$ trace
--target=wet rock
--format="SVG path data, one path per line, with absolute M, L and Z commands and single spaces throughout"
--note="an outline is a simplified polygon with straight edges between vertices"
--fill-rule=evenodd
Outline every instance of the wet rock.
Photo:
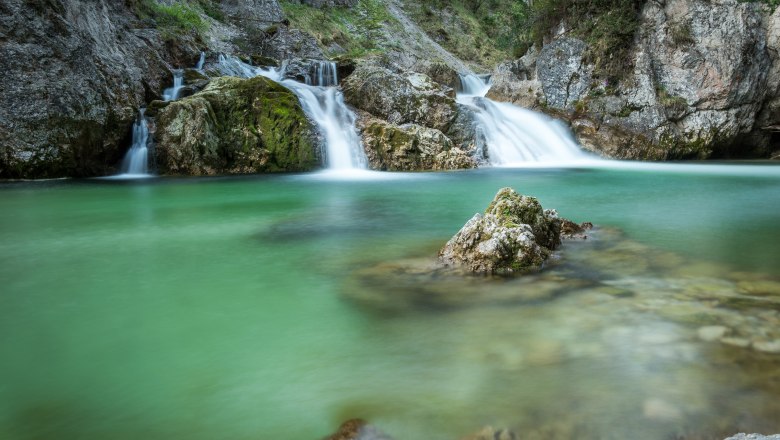
M 752 345 L 753 349 L 760 352 L 769 353 L 775 354 L 780 353 L 780 339 L 770 341 L 761 341 L 753 342 Z
M 699 339 L 709 342 L 718 340 L 726 336 L 730 329 L 724 326 L 716 326 L 704 326 L 699 328 L 697 332 Z
M 362 419 L 352 419 L 343 423 L 339 428 L 337 432 L 327 437 L 323 438 L 323 440 L 392 440 L 392 438 L 386 435 Z
M 457 114 L 457 107 L 451 90 L 435 82 L 427 75 L 410 72 L 396 72 L 386 67 L 370 62 L 362 62 L 343 83 L 344 96 L 347 103 L 359 109 L 367 112 L 392 124 L 400 125 L 407 123 L 413 123 L 446 132 Z
M 202 175 L 311 170 L 319 165 L 314 129 L 306 117 L 295 95 L 287 89 L 263 77 L 248 79 L 223 77 L 213 79 L 204 91 L 171 103 L 159 110 L 154 136 L 158 171 L 162 174 L 187 175 Z
M 752 280 L 750 281 L 742 281 L 737 284 L 739 291 L 746 294 L 763 296 L 764 295 L 769 295 L 780 296 L 780 282 L 768 280 Z
M 365 112 L 361 112 L 357 123 L 362 135 L 362 140 L 369 162 L 370 168 L 376 170 L 397 171 L 448 170 L 474 168 L 477 162 L 465 152 L 455 147 L 450 139 L 438 130 L 421 126 L 417 124 L 394 125 L 373 117 Z
M 580 224 L 577 224 L 567 219 L 561 218 L 561 238 L 570 239 L 587 239 L 587 231 L 593 228 L 593 224 L 589 222 L 584 222 Z
M 737 337 L 724 337 L 720 339 L 721 343 L 741 348 L 745 348 L 750 347 L 751 343 L 748 339 Z
M 166 43 L 158 30 L 145 26 L 126 2 L 102 0 L 54 0 L 48 1 L 4 0 L 0 5 L 0 55 L 3 73 L 0 80 L 0 178 L 49 178 L 71 176 L 92 176 L 110 174 L 121 161 L 129 142 L 129 136 L 139 108 L 158 95 L 168 84 L 171 66 L 189 65 L 197 59 L 198 50 L 192 36 L 184 36 Z
M 656 398 L 651 398 L 644 401 L 643 406 L 643 416 L 648 419 L 662 421 L 678 420 L 683 416 L 682 411 L 674 405 L 662 399 Z
M 518 439 L 517 435 L 513 432 L 507 429 L 496 429 L 490 426 L 487 426 L 478 432 L 463 438 L 462 440 L 516 440 Z
M 445 246 L 439 253 L 440 262 L 447 266 L 458 267 L 473 273 L 488 274 L 511 274 L 539 268 L 547 259 L 552 251 L 561 244 L 561 220 L 554 210 L 544 210 L 536 198 L 520 195 L 511 188 L 504 188 L 499 191 L 484 214 L 476 214 Z

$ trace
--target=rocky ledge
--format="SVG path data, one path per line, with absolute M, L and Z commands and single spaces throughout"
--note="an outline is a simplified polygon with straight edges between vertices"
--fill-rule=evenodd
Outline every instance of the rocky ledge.
M 554 209 L 544 210 L 536 198 L 519 194 L 511 188 L 503 188 L 497 194 L 484 214 L 475 214 L 455 236 L 451 238 L 439 253 L 439 261 L 447 267 L 459 268 L 471 273 L 506 275 L 520 273 L 540 268 L 561 243 L 561 238 L 585 238 L 584 231 L 592 227 L 588 222 L 578 225 L 571 221 L 560 218 Z

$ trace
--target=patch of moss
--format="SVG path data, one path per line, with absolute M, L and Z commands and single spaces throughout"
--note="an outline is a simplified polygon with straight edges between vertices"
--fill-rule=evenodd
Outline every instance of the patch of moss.
M 200 35 L 208 29 L 208 23 L 202 18 L 202 14 L 222 18 L 218 5 L 211 0 L 195 0 L 191 2 L 180 0 L 167 4 L 160 3 L 156 0 L 136 0 L 135 7 L 136 14 L 141 18 L 153 20 L 164 39 L 172 39 L 185 34 L 190 34 Z
M 671 23 L 669 30 L 672 41 L 676 47 L 688 46 L 694 44 L 695 40 L 693 36 L 692 29 L 690 23 Z
M 383 23 L 392 24 L 396 22 L 381 0 L 361 0 L 353 7 L 316 8 L 298 3 L 290 0 L 280 0 L 280 4 L 285 14 L 293 27 L 300 29 L 314 36 L 322 46 L 326 48 L 334 43 L 346 50 L 346 57 L 358 58 L 374 53 L 383 53 L 386 42 L 382 31 Z

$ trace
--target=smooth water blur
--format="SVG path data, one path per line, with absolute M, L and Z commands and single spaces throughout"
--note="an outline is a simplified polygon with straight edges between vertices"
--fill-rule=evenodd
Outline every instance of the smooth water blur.
M 749 310 L 735 312 L 690 298 L 734 273 L 772 279 L 780 267 L 780 176 L 777 167 L 745 167 L 737 173 L 575 169 L 493 169 L 431 174 L 369 174 L 357 180 L 336 179 L 327 174 L 122 182 L 90 181 L 7 184 L 0 189 L 0 439 L 197 439 L 320 439 L 348 418 L 365 417 L 397 439 L 458 439 L 488 425 L 509 427 L 529 438 L 716 438 L 733 430 L 779 432 L 779 356 L 697 340 L 698 321 L 688 323 L 677 318 L 732 320 L 763 325 L 776 317 Z M 375 271 L 377 265 L 414 258 L 433 258 L 438 248 L 505 185 L 532 196 L 567 218 L 622 230 L 626 237 L 605 251 L 598 247 L 612 239 L 597 230 L 592 241 L 564 246 L 564 265 L 536 277 L 509 282 L 487 281 L 446 287 L 454 298 L 472 299 L 471 291 L 488 299 L 465 306 L 431 302 L 394 304 L 438 288 L 434 281 L 417 285 Z M 534 301 L 492 301 L 518 291 L 539 293 Z

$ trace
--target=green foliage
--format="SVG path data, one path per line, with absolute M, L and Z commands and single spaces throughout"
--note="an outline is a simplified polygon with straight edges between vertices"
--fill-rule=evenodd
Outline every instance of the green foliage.
M 326 8 L 320 9 L 300 4 L 290 0 L 281 0 L 280 4 L 292 26 L 307 32 L 314 36 L 322 46 L 327 47 L 334 43 L 339 45 L 347 51 L 346 57 L 357 57 L 384 51 L 381 43 L 383 36 L 381 31 L 383 23 L 393 22 L 393 18 L 390 14 L 381 0 L 360 0 L 354 8 L 342 7 Z
M 218 3 L 212 0 L 195 0 L 191 2 L 179 0 L 169 5 L 160 3 L 155 0 L 138 0 L 135 5 L 136 13 L 142 18 L 147 18 L 154 21 L 164 38 L 169 39 L 185 34 L 192 33 L 199 35 L 209 29 L 201 14 L 208 15 L 216 19 L 222 18 Z
M 683 113 L 687 110 L 688 106 L 687 102 L 684 98 L 677 96 L 671 95 L 666 89 L 662 87 L 658 87 L 656 91 L 657 95 L 659 99 L 659 103 L 664 107 L 674 113 Z
M 639 13 L 645 0 L 537 0 L 528 7 L 525 37 L 532 43 L 541 44 L 545 37 L 551 36 L 555 28 L 563 21 L 571 31 L 571 35 L 582 39 L 590 46 L 587 55 L 589 61 L 595 65 L 595 76 L 610 80 L 620 80 L 626 73 L 631 71 L 632 63 L 630 51 L 634 37 L 639 25 Z

